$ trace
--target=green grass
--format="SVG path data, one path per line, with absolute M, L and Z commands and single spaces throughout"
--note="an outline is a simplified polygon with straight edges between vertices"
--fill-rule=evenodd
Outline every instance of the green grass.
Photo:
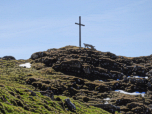
M 53 69 L 49 69 L 50 71 L 35 70 L 37 69 L 35 68 L 24 68 L 17 66 L 21 63 L 31 62 L 30 58 L 29 60 L 23 61 L 24 60 L 20 61 L 15 60 L 9 61 L 0 60 L 0 98 L 0 114 L 4 113 L 8 114 L 60 114 L 72 114 L 75 112 L 67 111 L 68 106 L 63 107 L 60 103 L 59 101 L 55 101 L 50 98 L 46 96 L 41 95 L 39 92 L 34 92 L 38 95 L 36 96 L 32 96 L 29 94 L 31 93 L 26 91 L 26 89 L 32 90 L 36 89 L 31 85 L 29 85 L 25 83 L 28 78 L 30 77 L 39 78 L 47 80 L 51 80 L 56 79 L 63 73 L 57 72 L 56 73 Z M 76 112 L 74 113 L 81 114 L 110 114 L 110 113 L 100 108 L 97 108 L 92 106 L 88 106 L 81 102 L 72 98 L 70 98 L 70 101 L 75 104 L 76 108 Z M 70 97 L 63 96 L 61 94 L 60 96 L 54 95 L 55 98 L 58 97 L 62 100 L 63 104 L 65 101 L 63 100 Z M 30 74 L 33 76 L 28 76 L 28 74 Z M 16 94 L 14 95 L 10 94 L 12 93 Z M 33 97 L 33 99 L 32 99 L 28 97 Z M 42 66 L 37 66 L 40 67 Z

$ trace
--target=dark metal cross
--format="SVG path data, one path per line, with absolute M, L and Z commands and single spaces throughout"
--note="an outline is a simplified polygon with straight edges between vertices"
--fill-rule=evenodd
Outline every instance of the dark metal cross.
M 79 16 L 79 23 L 74 23 L 78 25 L 79 25 L 79 46 L 81 49 L 81 26 L 86 26 L 82 24 L 81 23 L 81 16 Z

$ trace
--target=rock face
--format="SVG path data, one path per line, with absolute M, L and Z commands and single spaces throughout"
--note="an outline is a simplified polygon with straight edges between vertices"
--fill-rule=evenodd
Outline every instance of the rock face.
M 5 56 L 1 59 L 6 60 L 16 60 L 15 57 L 11 56 Z
M 35 60 L 35 59 L 39 58 L 39 55 L 34 53 L 34 54 L 31 55 L 31 59 Z
M 132 113 L 145 112 L 145 114 L 151 114 L 151 110 L 148 105 L 152 104 L 152 99 L 151 95 L 152 91 L 152 66 L 151 62 L 152 60 L 152 56 L 136 57 L 131 58 L 122 56 L 116 56 L 115 54 L 108 52 L 104 52 L 83 48 L 80 49 L 74 46 L 68 46 L 63 48 L 57 49 L 49 49 L 43 52 L 37 52 L 31 55 L 31 59 L 33 60 L 33 63 L 44 63 L 48 67 L 52 67 L 56 71 L 63 73 L 62 80 L 64 78 L 72 83 L 72 85 L 67 85 L 66 87 L 67 82 L 60 83 L 60 81 L 50 82 L 42 81 L 42 83 L 36 81 L 37 79 L 28 78 L 27 83 L 39 88 L 43 90 L 47 90 L 47 88 L 43 87 L 43 83 L 47 84 L 51 83 L 50 89 L 52 90 L 55 95 L 66 93 L 68 90 L 68 95 L 73 98 L 82 100 L 84 102 L 89 102 L 91 105 L 103 108 L 108 111 L 112 113 L 115 111 L 127 112 L 131 111 Z M 147 96 L 142 99 L 137 96 L 132 96 L 119 94 L 115 95 L 115 94 L 110 92 L 117 90 L 118 89 L 123 90 L 131 93 L 137 91 L 141 92 L 145 91 Z M 109 102 L 111 105 L 97 103 L 99 104 L 96 104 L 93 102 L 102 101 L 101 98 L 109 97 L 114 98 Z M 142 106 L 139 108 L 139 107 L 142 102 Z M 55 84 L 58 83 L 58 86 Z M 110 106 L 110 111 L 109 109 Z
M 38 52 L 36 53 L 35 53 L 31 55 L 31 59 L 35 60 L 36 59 L 40 58 L 44 56 L 47 56 L 46 52 L 45 54 L 42 52 Z
M 67 99 L 65 99 L 66 104 L 68 105 L 68 109 L 72 111 L 75 110 L 76 110 L 76 108 L 74 104 L 72 103 L 71 102 L 69 98 Z
M 45 64 L 46 66 L 51 67 L 57 71 L 60 71 L 66 74 L 70 74 L 72 75 L 81 77 L 86 78 L 90 80 L 96 80 L 100 79 L 101 80 L 106 78 L 107 79 L 123 79 L 123 75 L 129 76 L 133 76 L 137 75 L 138 76 L 142 76 L 151 75 L 151 72 L 149 72 L 152 68 L 151 64 L 150 66 L 149 64 L 152 59 L 152 56 L 142 57 L 129 58 L 121 56 L 116 56 L 116 55 L 109 52 L 107 52 L 107 53 L 89 49 L 81 48 L 83 49 L 75 48 L 62 48 L 60 49 L 54 49 L 42 52 L 39 52 L 32 54 L 30 59 L 32 59 L 37 63 L 41 62 Z

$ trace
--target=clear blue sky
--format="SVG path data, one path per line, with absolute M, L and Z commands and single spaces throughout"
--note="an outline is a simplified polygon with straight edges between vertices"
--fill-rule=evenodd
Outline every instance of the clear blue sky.
M 0 3 L 0 58 L 7 55 L 11 55 L 18 59 L 28 59 L 33 53 L 41 51 L 45 51 L 51 48 L 60 48 L 69 45 L 79 46 L 79 26 L 74 23 L 79 21 L 79 16 L 81 16 L 81 23 L 85 25 L 85 27 L 81 27 L 81 46 L 84 47 L 83 43 L 92 44 L 96 49 L 100 51 L 105 52 L 109 51 L 115 54 L 130 57 L 147 56 L 152 54 L 152 0 L 5 0 L 1 0 Z

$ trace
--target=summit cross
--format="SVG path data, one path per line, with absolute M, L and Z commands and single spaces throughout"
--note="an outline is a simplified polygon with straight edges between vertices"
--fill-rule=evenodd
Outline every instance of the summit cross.
M 79 25 L 79 46 L 81 49 L 81 26 L 86 26 L 82 24 L 81 23 L 81 16 L 79 16 L 79 23 L 74 23 L 78 25 Z

